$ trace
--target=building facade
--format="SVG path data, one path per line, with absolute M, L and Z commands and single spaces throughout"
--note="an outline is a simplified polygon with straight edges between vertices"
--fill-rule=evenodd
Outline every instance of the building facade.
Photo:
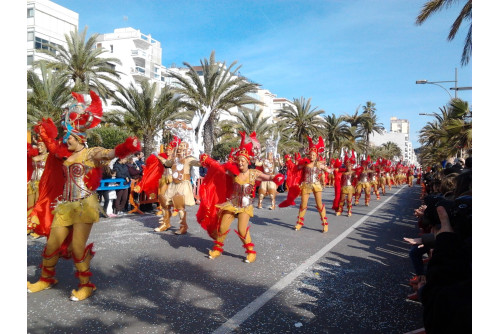
M 107 51 L 106 56 L 120 59 L 122 65 L 116 64 L 116 70 L 121 73 L 121 82 L 123 86 L 128 87 L 132 84 L 140 84 L 141 81 L 147 80 L 151 83 L 157 83 L 157 92 L 158 94 L 167 79 L 165 66 L 162 65 L 162 50 L 160 42 L 134 28 L 129 27 L 116 29 L 115 28 L 113 33 L 100 34 L 96 41 L 96 48 L 100 48 Z
M 408 120 L 404 119 L 399 119 L 396 117 L 391 117 L 390 122 L 390 131 L 392 132 L 401 133 L 409 135 L 410 131 L 410 125 Z
M 388 132 L 384 130 L 381 135 L 375 132 L 369 136 L 370 145 L 379 146 L 388 142 L 392 142 L 396 144 L 401 150 L 402 154 L 402 160 L 408 165 L 418 165 L 417 157 L 412 146 L 412 143 L 409 139 L 409 135 L 401 132 Z
M 49 59 L 50 57 L 35 51 L 43 49 L 54 52 L 57 45 L 66 46 L 65 34 L 67 34 L 78 29 L 79 18 L 79 14 L 48 0 L 27 0 L 27 64 L 30 68 L 34 61 L 42 59 Z

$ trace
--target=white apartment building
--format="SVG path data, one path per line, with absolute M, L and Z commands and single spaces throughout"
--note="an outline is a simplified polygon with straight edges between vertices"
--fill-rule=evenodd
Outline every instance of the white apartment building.
M 387 132 L 385 129 L 381 135 L 375 132 L 369 136 L 370 144 L 376 146 L 380 146 L 385 143 L 390 142 L 394 142 L 401 150 L 404 162 L 408 165 L 416 165 L 418 164 L 416 155 L 409 139 L 409 134 L 398 132 Z
M 404 119 L 399 119 L 396 117 L 391 117 L 390 120 L 390 131 L 399 133 L 408 134 L 410 133 L 410 125 L 408 120 Z
M 57 45 L 66 45 L 65 35 L 78 28 L 79 14 L 48 0 L 27 0 L 27 64 L 29 68 L 33 62 L 40 59 L 48 59 L 50 57 L 35 51 L 38 49 L 55 50 L 52 48 Z
M 116 65 L 116 70 L 121 73 L 121 82 L 125 87 L 129 87 L 131 83 L 138 84 L 144 80 L 157 83 L 157 94 L 161 90 L 166 79 L 166 69 L 162 64 L 162 50 L 160 42 L 134 28 L 129 27 L 125 28 L 114 29 L 113 33 L 100 34 L 96 41 L 96 48 L 100 48 L 109 51 L 102 56 L 117 58 L 123 63 L 120 65 Z

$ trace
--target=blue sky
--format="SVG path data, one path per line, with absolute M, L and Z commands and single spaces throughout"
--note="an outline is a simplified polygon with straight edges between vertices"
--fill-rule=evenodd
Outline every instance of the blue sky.
M 98 1 L 55 0 L 54 2 L 79 13 L 80 30 L 88 26 L 88 34 L 113 32 L 115 28 L 132 27 L 160 41 L 163 50 L 162 63 L 168 67 L 173 63 L 181 67 L 184 61 L 196 66 L 215 49 L 217 60 L 229 63 L 236 61 L 242 66 L 241 73 L 278 96 L 290 99 L 303 97 L 311 99 L 312 106 L 325 110 L 325 114 L 353 114 L 357 107 L 371 101 L 375 103 L 379 120 L 388 129 L 391 116 L 410 120 L 411 137 L 414 147 L 418 147 L 418 132 L 431 117 L 418 114 L 436 112 L 449 101 L 449 97 L 445 90 L 435 85 L 416 85 L 415 81 L 422 78 L 431 81 L 451 81 L 455 79 L 455 68 L 458 68 L 458 86 L 472 86 L 472 66 L 461 67 L 460 59 L 468 24 L 463 27 L 453 42 L 446 41 L 449 29 L 464 1 L 433 16 L 421 26 L 416 26 L 414 22 L 425 0 L 293 1 L 236 1 L 232 0 L 192 1 L 116 1 L 112 0 Z M 460 91 L 458 96 L 472 104 L 472 91 Z M 455 83 L 443 83 L 447 89 Z

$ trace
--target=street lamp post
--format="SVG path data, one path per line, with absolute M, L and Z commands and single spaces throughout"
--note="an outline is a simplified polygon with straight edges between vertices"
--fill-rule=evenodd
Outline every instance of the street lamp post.
M 425 80 L 418 80 L 417 79 L 416 84 L 432 84 L 440 87 L 444 90 L 446 91 L 450 98 L 450 100 L 454 98 L 452 96 L 446 88 L 441 85 L 440 84 L 440 83 L 453 82 L 455 83 L 455 87 L 450 89 L 455 91 L 455 98 L 457 98 L 457 91 L 459 90 L 457 86 L 458 81 L 457 76 L 457 68 L 455 68 L 455 80 L 451 81 L 433 81 L 433 82 Z

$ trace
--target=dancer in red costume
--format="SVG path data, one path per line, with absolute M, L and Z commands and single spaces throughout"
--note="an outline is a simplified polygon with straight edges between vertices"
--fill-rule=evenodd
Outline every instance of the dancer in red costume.
M 342 173 L 340 169 L 342 165 L 342 159 L 338 158 L 334 160 L 333 167 L 333 171 L 334 180 L 333 184 L 334 186 L 335 196 L 332 207 L 333 210 L 338 211 L 341 195 L 341 187 L 342 189 L 341 183 Z
M 392 178 L 392 174 L 391 161 L 389 160 L 385 160 L 385 164 L 383 168 L 384 178 L 385 182 L 385 186 L 383 191 L 384 195 L 386 191 L 386 186 L 390 191 L 392 188 L 392 183 L 393 185 Z
M 376 197 L 376 200 L 380 200 L 380 194 L 378 188 L 379 179 L 378 178 L 377 168 L 376 164 L 372 164 L 370 158 L 370 156 L 368 156 L 367 161 L 368 159 L 369 163 L 367 167 L 368 179 L 370 183 L 371 189 L 375 193 Z
M 414 165 L 410 165 L 412 166 L 407 167 L 406 174 L 407 183 L 409 187 L 411 187 L 413 186 L 414 174 Z
M 322 201 L 322 193 L 323 187 L 320 179 L 324 177 L 324 172 L 332 173 L 334 171 L 325 166 L 325 161 L 319 161 L 317 157 L 324 152 L 324 144 L 321 135 L 318 140 L 318 144 L 314 144 L 311 138 L 308 136 L 309 145 L 308 150 L 308 157 L 299 161 L 292 171 L 291 180 L 291 185 L 286 200 L 279 204 L 279 207 L 285 207 L 295 204 L 294 200 L 300 193 L 301 197 L 301 202 L 299 210 L 298 220 L 295 226 L 295 230 L 299 231 L 304 224 L 304 218 L 306 213 L 308 200 L 311 193 L 315 196 L 316 207 L 320 215 L 324 233 L 328 232 L 328 224 L 326 214 L 326 209 Z
M 350 158 L 347 154 L 344 157 L 344 162 L 345 168 L 338 169 L 341 174 L 341 193 L 339 205 L 336 215 L 339 216 L 343 213 L 344 202 L 347 206 L 347 215 L 348 217 L 352 215 L 352 198 L 354 194 L 355 190 L 354 185 L 355 172 L 352 167 L 356 162 L 355 156 L 353 152 Z
M 380 193 L 381 191 L 378 189 L 382 189 L 382 193 L 384 196 L 385 194 L 385 189 L 383 171 L 383 160 L 382 158 L 378 158 L 376 162 L 373 166 L 374 173 L 376 182 L 372 184 L 372 188 L 376 189 L 377 199 L 380 199 Z
M 249 169 L 248 165 L 255 156 L 253 149 L 256 143 L 256 136 L 254 131 L 248 138 L 245 133 L 241 132 L 242 137 L 240 146 L 235 155 L 236 163 L 228 162 L 222 165 L 206 154 L 200 155 L 200 160 L 203 166 L 209 168 L 200 187 L 201 204 L 197 213 L 197 220 L 213 240 L 215 244 L 209 252 L 209 258 L 214 259 L 220 256 L 223 251 L 224 241 L 229 231 L 231 223 L 237 218 L 238 222 L 238 230 L 235 231 L 243 243 L 247 255 L 244 262 L 251 263 L 256 260 L 256 252 L 250 235 L 248 223 L 253 214 L 252 195 L 256 180 L 267 181 L 273 180 L 278 186 L 283 183 L 285 177 L 281 174 L 271 175 L 265 174 L 255 169 Z
M 422 171 L 421 167 L 418 167 L 417 171 L 416 175 L 417 174 L 416 184 L 419 185 L 421 184 Z
M 27 200 L 27 212 L 28 218 L 33 209 L 39 197 L 39 183 L 43 174 L 48 154 L 47 148 L 43 142 L 39 140 L 36 148 L 28 143 L 28 151 L 27 149 L 28 157 L 28 167 Z M 29 229 L 27 231 L 34 239 L 41 237 L 38 234 Z
M 355 189 L 355 201 L 354 205 L 359 205 L 359 200 L 361 196 L 362 191 L 364 190 L 365 196 L 365 205 L 369 207 L 371 188 L 371 181 L 368 174 L 369 165 L 371 161 L 369 155 L 367 159 L 361 161 L 361 166 L 355 169 L 357 181 Z
M 51 119 L 44 120 L 33 129 L 38 133 L 50 152 L 47 160 L 46 169 L 40 181 L 40 197 L 31 214 L 30 226 L 37 233 L 47 237 L 47 244 L 42 254 L 41 277 L 36 283 L 27 282 L 28 292 L 38 292 L 49 288 L 56 284 L 55 267 L 60 257 L 73 258 L 76 269 L 76 275 L 80 282 L 78 290 L 73 290 L 70 299 L 76 301 L 88 298 L 97 288 L 90 281 L 90 262 L 94 254 L 92 249 L 93 243 L 86 246 L 93 224 L 99 220 L 99 211 L 102 210 L 97 198 L 96 191 L 101 179 L 101 167 L 115 157 L 123 158 L 139 150 L 140 146 L 136 138 L 131 137 L 113 149 L 106 149 L 98 147 L 87 149 L 85 131 L 98 125 L 102 114 L 101 102 L 98 96 L 90 91 L 92 102 L 87 108 L 82 95 L 73 93 L 77 102 L 70 107 L 68 112 L 63 115 L 63 125 L 66 130 L 63 140 L 56 140 L 57 128 Z

